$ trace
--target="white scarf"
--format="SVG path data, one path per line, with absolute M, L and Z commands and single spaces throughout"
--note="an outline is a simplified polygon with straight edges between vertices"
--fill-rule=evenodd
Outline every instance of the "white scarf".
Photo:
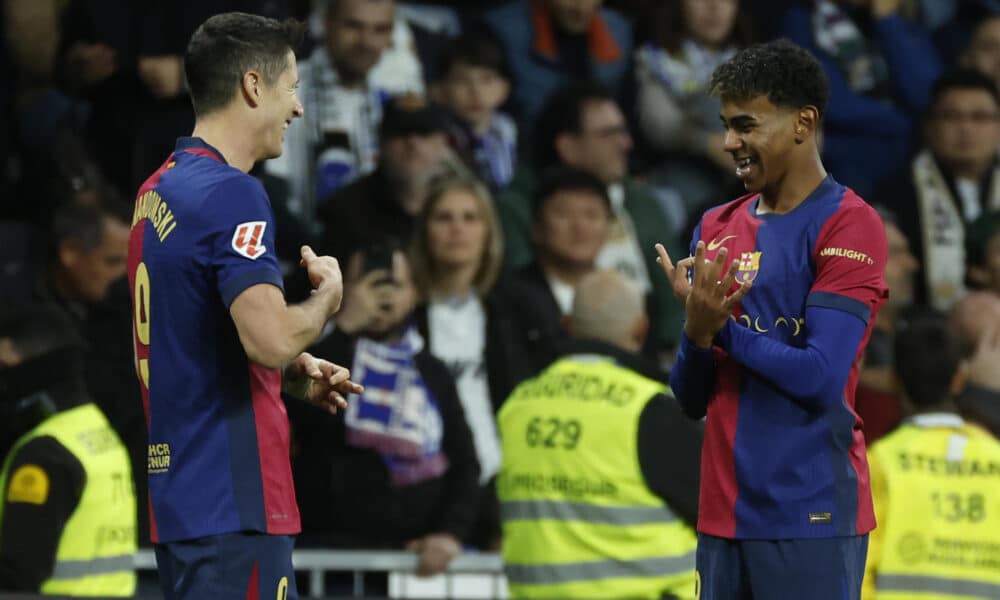
M 923 150 L 912 163 L 912 175 L 917 194 L 917 201 L 924 249 L 923 266 L 931 305 L 938 310 L 946 311 L 965 294 L 964 278 L 966 261 L 965 250 L 965 220 L 951 190 L 929 150 Z M 1000 209 L 1000 172 L 995 172 L 992 177 L 992 189 L 988 195 L 984 212 Z

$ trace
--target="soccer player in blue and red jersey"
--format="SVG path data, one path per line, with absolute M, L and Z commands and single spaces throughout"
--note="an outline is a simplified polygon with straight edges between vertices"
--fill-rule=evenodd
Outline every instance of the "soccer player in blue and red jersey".
M 861 423 L 853 409 L 859 364 L 878 309 L 888 296 L 883 274 L 888 249 L 882 222 L 871 206 L 824 171 L 816 142 L 829 93 L 822 67 L 805 51 L 784 40 L 746 48 L 716 70 L 710 86 L 721 99 L 726 150 L 734 156 L 736 174 L 749 194 L 706 212 L 694 232 L 692 256 L 674 266 L 661 245 L 656 248 L 676 294 L 685 300 L 686 318 L 680 352 L 670 378 L 671 388 L 690 418 L 706 418 L 699 507 L 697 564 L 703 600 L 765 599 L 856 600 L 860 594 L 869 531 L 875 526 Z
M 175 151 L 138 191 L 130 240 L 127 272 L 133 296 L 136 361 L 149 432 L 148 471 L 152 536 L 164 594 L 168 600 L 297 598 L 290 554 L 300 523 L 289 459 L 289 426 L 281 394 L 284 368 L 285 390 L 335 410 L 346 406 L 342 394 L 360 391 L 343 368 L 303 353 L 339 306 L 342 294 L 341 274 L 336 260 L 303 247 L 300 258 L 314 288 L 311 298 L 299 305 L 286 305 L 275 247 L 273 213 L 261 184 L 247 173 L 255 162 L 280 155 L 284 129 L 304 111 L 296 95 L 297 73 L 293 50 L 302 39 L 303 25 L 229 12 L 209 19 L 193 34 L 184 58 L 185 73 L 197 119 L 193 136 L 179 139 Z

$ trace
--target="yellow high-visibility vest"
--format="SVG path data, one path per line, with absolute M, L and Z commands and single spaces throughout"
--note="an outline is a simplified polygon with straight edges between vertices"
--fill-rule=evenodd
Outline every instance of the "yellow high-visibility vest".
M 873 496 L 878 526 L 870 538 L 863 597 L 867 600 L 993 600 L 1000 598 L 1000 442 L 986 431 L 953 414 L 939 413 L 916 416 L 872 446 L 869 452 Z
M 136 586 L 134 558 L 137 549 L 136 502 L 128 453 L 102 412 L 91 402 L 54 415 L 20 438 L 11 451 L 0 475 L 0 487 L 6 500 L 12 459 L 23 445 L 38 437 L 48 436 L 55 439 L 80 461 L 87 477 L 79 503 L 64 526 L 59 542 L 52 574 L 41 586 L 40 592 L 49 595 L 128 597 L 134 594 Z M 0 523 L 2 523 L 4 502 L 0 502 Z
M 606 358 L 588 355 L 560 359 L 538 376 L 518 386 L 497 415 L 504 459 L 496 482 L 503 520 L 503 557 L 511 596 L 517 598 L 658 598 L 665 593 L 694 599 L 696 534 L 647 487 L 641 471 L 637 445 L 639 418 L 645 406 L 656 393 L 669 393 L 667 386 L 618 366 Z

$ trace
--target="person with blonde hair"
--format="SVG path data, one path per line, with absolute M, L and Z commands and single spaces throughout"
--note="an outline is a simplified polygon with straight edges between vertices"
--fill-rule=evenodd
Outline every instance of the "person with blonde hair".
M 416 315 L 418 327 L 432 354 L 444 362 L 452 372 L 473 438 L 481 467 L 480 482 L 485 488 L 475 543 L 483 547 L 495 546 L 499 537 L 499 519 L 492 481 L 500 465 L 500 451 L 495 422 L 495 411 L 515 385 L 538 370 L 547 356 L 546 342 L 556 334 L 542 326 L 544 320 L 531 312 L 539 305 L 521 290 L 514 292 L 505 284 L 498 284 L 503 256 L 503 239 L 489 192 L 475 177 L 459 173 L 445 173 L 430 182 L 422 211 L 418 217 L 411 246 L 411 256 L 415 279 L 423 302 Z

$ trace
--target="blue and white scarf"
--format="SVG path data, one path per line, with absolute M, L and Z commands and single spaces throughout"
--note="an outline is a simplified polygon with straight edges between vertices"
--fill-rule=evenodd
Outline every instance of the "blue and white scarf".
M 366 388 L 362 395 L 351 395 L 345 417 L 347 443 L 353 447 L 373 449 L 381 455 L 389 471 L 392 483 L 399 487 L 418 483 L 438 477 L 448 469 L 449 461 L 442 451 L 443 421 L 437 400 L 427 387 L 413 359 L 425 343 L 416 330 L 411 328 L 399 343 L 389 344 L 361 338 L 357 343 L 352 371 L 355 379 Z

